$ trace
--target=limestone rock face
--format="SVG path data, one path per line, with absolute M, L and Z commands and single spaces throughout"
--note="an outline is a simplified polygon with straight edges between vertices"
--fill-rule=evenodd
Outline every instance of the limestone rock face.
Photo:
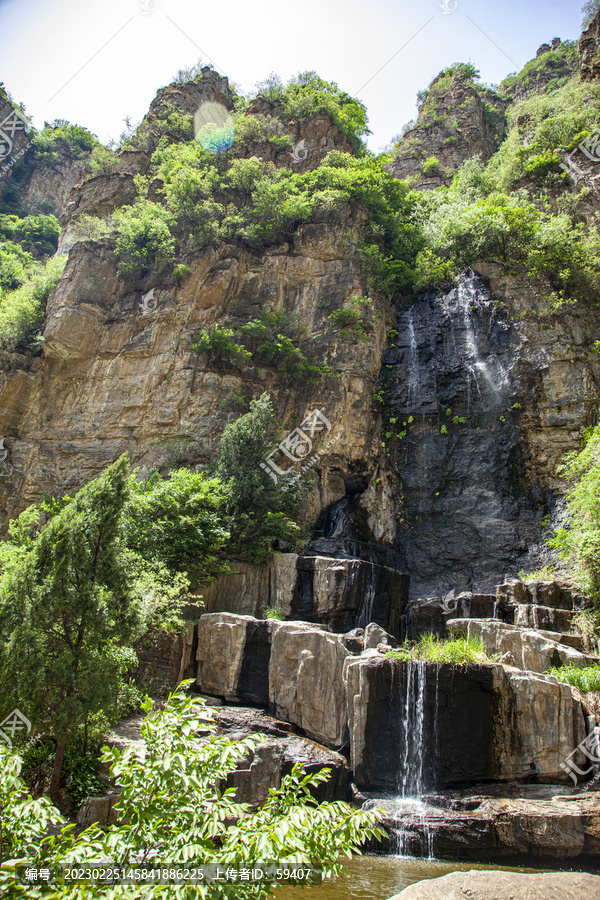
M 581 80 L 588 81 L 596 78 L 600 76 L 600 12 L 598 12 L 590 23 L 587 29 L 583 31 L 579 41 L 580 73 Z
M 600 876 L 583 873 L 552 873 L 532 874 L 496 871 L 475 871 L 457 872 L 434 879 L 427 879 L 409 886 L 390 900 L 496 900 L 500 897 L 509 897 L 513 900 L 588 900 L 600 892 Z
M 276 716 L 296 725 L 309 737 L 331 747 L 343 746 L 347 736 L 347 717 L 343 678 L 344 661 L 350 654 L 341 637 L 309 624 L 256 619 L 227 613 L 215 613 L 202 616 L 198 625 L 197 684 L 201 691 L 234 702 L 249 702 L 270 708 Z
M 145 635 L 140 644 L 135 648 L 140 662 L 134 677 L 149 693 L 163 694 L 174 688 L 180 681 L 186 678 L 194 677 L 195 661 L 191 658 L 195 635 L 195 626 L 191 623 L 187 623 L 184 630 L 179 633 L 173 633 L 164 629 L 160 629 Z
M 585 722 L 582 709 L 570 685 L 558 682 L 554 677 L 521 672 L 495 665 L 494 670 L 495 707 L 494 750 L 492 770 L 505 780 L 519 780 L 533 775 L 542 781 L 568 781 L 568 776 L 561 767 L 567 757 L 586 736 Z
M 202 615 L 198 624 L 197 671 L 196 683 L 201 691 L 234 702 L 250 702 L 266 706 L 269 701 L 269 666 L 273 623 L 257 620 L 250 616 L 242 616 L 226 613 Z

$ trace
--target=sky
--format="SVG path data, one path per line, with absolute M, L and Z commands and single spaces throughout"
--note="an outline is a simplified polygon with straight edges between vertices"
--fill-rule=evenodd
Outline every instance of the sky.
M 455 62 L 471 62 L 480 70 L 483 83 L 496 84 L 534 57 L 539 45 L 554 38 L 575 39 L 579 38 L 582 0 L 253 0 L 34 0 L 0 0 L 0 79 L 15 100 L 22 103 L 37 129 L 58 118 L 89 128 L 102 141 L 117 140 L 125 128 L 126 116 L 136 125 L 142 119 L 158 89 L 171 81 L 179 69 L 193 65 L 201 56 L 243 92 L 250 92 L 273 71 L 285 81 L 301 71 L 314 70 L 366 104 L 372 134 L 367 142 L 374 152 L 386 146 L 416 114 L 416 95 L 442 69 Z

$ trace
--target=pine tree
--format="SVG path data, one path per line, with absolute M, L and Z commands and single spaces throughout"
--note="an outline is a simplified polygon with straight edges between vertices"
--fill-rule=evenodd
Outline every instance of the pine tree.
M 119 557 L 118 524 L 127 496 L 128 459 L 125 454 L 100 476 L 83 487 L 38 533 L 27 552 L 21 555 L 9 579 L 3 581 L 0 596 L 0 633 L 6 641 L 0 664 L 3 700 L 18 706 L 38 730 L 50 730 L 57 742 L 50 792 L 54 798 L 58 791 L 67 740 L 89 715 L 115 700 L 119 685 L 121 650 L 134 633 L 138 620 L 136 607 L 131 598 L 127 574 Z

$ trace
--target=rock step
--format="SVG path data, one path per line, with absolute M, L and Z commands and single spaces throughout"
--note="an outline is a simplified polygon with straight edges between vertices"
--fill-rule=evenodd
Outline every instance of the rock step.
M 576 636 L 530 629 L 508 624 L 497 619 L 457 619 L 447 620 L 446 626 L 450 634 L 455 637 L 463 636 L 481 640 L 486 653 L 491 656 L 499 654 L 505 663 L 526 671 L 544 673 L 551 667 L 569 665 L 583 667 L 600 662 L 599 657 L 584 654 L 581 639 Z
M 577 872 L 559 873 L 521 873 L 498 871 L 482 871 L 472 870 L 468 872 L 455 872 L 439 878 L 423 880 L 411 885 L 390 900 L 498 900 L 502 897 L 512 900 L 591 900 L 600 896 L 600 876 Z

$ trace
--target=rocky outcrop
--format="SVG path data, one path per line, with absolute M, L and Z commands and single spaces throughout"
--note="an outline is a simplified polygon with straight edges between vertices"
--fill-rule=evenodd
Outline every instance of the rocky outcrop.
M 298 726 L 308 736 L 328 746 L 341 747 L 347 739 L 347 720 L 345 694 L 343 688 L 343 668 L 346 657 L 350 654 L 341 637 L 306 623 L 298 624 L 274 620 L 260 621 L 248 616 L 217 613 L 202 616 L 198 625 L 197 674 L 196 682 L 200 691 L 235 702 L 249 702 L 267 707 L 276 715 Z
M 581 707 L 569 685 L 561 684 L 554 678 L 525 673 L 498 665 L 456 667 L 444 664 L 406 662 L 377 656 L 349 658 L 345 671 L 349 721 L 351 765 L 358 788 L 397 791 L 411 796 L 419 788 L 489 780 L 509 781 L 531 779 L 560 782 L 568 780 L 560 765 L 585 736 L 585 724 Z M 421 769 L 416 781 L 407 770 L 407 760 Z
M 544 673 L 551 667 L 568 665 L 578 667 L 583 667 L 600 661 L 597 657 L 588 656 L 571 646 L 571 641 L 578 639 L 573 636 L 560 634 L 553 632 L 542 632 L 510 625 L 495 619 L 451 619 L 446 623 L 449 633 L 454 637 L 465 636 L 472 640 L 480 640 L 487 656 L 510 654 L 511 664 L 523 670 L 539 673 Z
M 580 76 L 582 81 L 587 81 L 592 80 L 600 76 L 600 11 L 598 11 L 588 26 L 581 35 L 579 42 Z
M 370 799 L 364 804 L 368 808 L 376 806 L 384 811 L 382 823 L 389 836 L 378 848 L 416 856 L 432 855 L 439 859 L 479 860 L 483 859 L 498 860 L 519 854 L 563 860 L 592 861 L 600 849 L 600 821 L 597 792 L 578 793 L 574 788 L 552 786 L 514 785 L 480 785 L 473 789 L 425 795 L 422 801 L 398 800 L 383 798 Z
M 276 624 L 273 632 L 272 649 L 269 673 L 269 701 L 274 713 L 297 725 L 304 733 L 327 746 L 340 747 L 347 742 L 347 718 L 346 699 L 343 687 L 343 667 L 349 652 L 340 636 L 328 633 L 316 628 L 307 630 L 305 624 L 283 623 Z
M 600 876 L 583 873 L 551 873 L 531 874 L 497 871 L 474 871 L 465 872 L 455 872 L 439 878 L 425 880 L 409 886 L 390 900 L 497 900 L 500 896 L 518 900 L 587 900 L 600 892 Z
M 201 591 L 208 612 L 226 611 L 244 615 L 260 616 L 267 608 L 275 609 L 282 618 L 313 622 L 330 627 L 334 631 L 340 633 L 375 622 L 399 636 L 405 606 L 407 601 L 409 580 L 407 575 L 392 568 L 362 559 L 340 559 L 324 556 L 299 556 L 293 553 L 276 553 L 266 566 L 235 563 L 231 574 L 222 576 Z
M 454 618 L 487 618 L 494 617 L 496 609 L 496 596 L 492 594 L 482 594 L 470 592 L 463 592 L 446 598 L 438 597 L 413 599 L 408 603 L 403 622 L 402 636 L 415 641 L 423 634 L 429 633 L 434 634 L 441 638 L 446 634 L 446 628 L 448 621 Z
M 514 580 L 496 587 L 496 596 L 499 615 L 506 621 L 517 626 L 560 632 L 568 632 L 573 614 L 583 607 L 584 598 L 570 586 L 554 581 L 525 583 Z M 574 641 L 575 649 L 584 649 Z M 561 642 L 568 643 L 564 634 Z
M 195 639 L 195 626 L 188 622 L 182 631 L 176 632 L 160 629 L 147 633 L 136 648 L 139 664 L 135 674 L 136 681 L 152 695 L 164 695 L 174 688 L 182 679 L 193 678 L 195 673 L 195 661 L 193 654 Z
M 492 91 L 475 85 L 471 79 L 460 72 L 448 76 L 443 71 L 431 84 L 420 107 L 416 124 L 404 134 L 395 151 L 390 170 L 395 177 L 403 179 L 408 178 L 420 189 L 431 189 L 450 183 L 454 173 L 468 157 L 479 156 L 486 162 L 499 145 L 504 133 L 505 124 L 504 113 L 507 102 Z

